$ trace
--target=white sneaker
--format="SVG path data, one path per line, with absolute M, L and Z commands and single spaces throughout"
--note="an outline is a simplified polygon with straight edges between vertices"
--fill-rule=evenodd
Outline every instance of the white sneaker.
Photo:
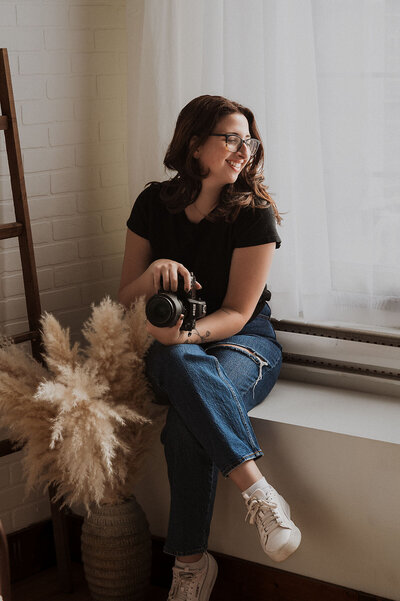
M 290 518 L 290 508 L 287 502 L 277 492 L 272 486 L 268 485 L 268 491 L 264 491 L 257 489 L 251 496 L 244 495 L 246 505 L 248 509 L 246 520 L 249 518 L 249 523 L 257 526 L 259 536 L 262 548 L 268 556 L 276 562 L 280 562 L 286 559 L 297 549 L 300 544 L 301 538 L 301 533 Z
M 207 551 L 204 555 L 205 559 L 205 566 L 200 569 L 190 569 L 190 563 L 183 569 L 176 566 L 173 567 L 173 579 L 172 584 L 167 601 L 208 601 L 217 576 L 218 568 L 216 561 Z

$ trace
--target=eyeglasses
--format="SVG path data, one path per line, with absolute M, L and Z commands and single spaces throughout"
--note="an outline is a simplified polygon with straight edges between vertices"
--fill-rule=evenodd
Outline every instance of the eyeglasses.
M 250 152 L 250 156 L 254 156 L 259 148 L 260 142 L 258 139 L 251 138 L 247 139 L 242 139 L 239 135 L 235 134 L 230 134 L 214 133 L 209 136 L 220 136 L 225 137 L 225 141 L 226 147 L 230 152 L 238 152 L 241 148 L 244 143 Z

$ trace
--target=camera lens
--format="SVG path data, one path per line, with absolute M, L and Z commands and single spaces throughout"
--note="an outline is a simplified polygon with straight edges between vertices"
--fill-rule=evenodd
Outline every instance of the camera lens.
M 176 324 L 180 315 L 183 311 L 183 307 L 182 304 L 176 296 L 172 294 L 160 293 L 150 298 L 146 305 L 146 315 L 148 320 L 154 325 L 158 327 L 170 327 Z

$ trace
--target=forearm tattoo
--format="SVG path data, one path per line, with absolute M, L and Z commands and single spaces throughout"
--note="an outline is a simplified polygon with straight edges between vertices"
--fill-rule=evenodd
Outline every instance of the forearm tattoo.
M 192 335 L 192 333 L 194 333 L 198 336 L 199 340 L 199 343 L 202 344 L 206 342 L 208 337 L 212 334 L 211 333 L 209 330 L 206 331 L 204 335 L 201 335 L 197 329 L 195 328 L 190 332 L 188 334 L 188 338 L 186 342 L 188 344 L 190 344 L 190 340 L 189 340 Z

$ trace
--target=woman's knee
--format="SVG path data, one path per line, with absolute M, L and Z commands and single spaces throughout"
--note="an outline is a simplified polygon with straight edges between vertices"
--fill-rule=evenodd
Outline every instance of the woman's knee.
M 272 341 L 266 340 L 257 341 L 254 337 L 235 336 L 229 341 L 212 343 L 206 351 L 216 357 L 228 377 L 237 388 L 243 399 L 247 410 L 251 409 L 265 398 L 273 387 L 278 377 L 281 368 L 282 356 L 281 350 Z

